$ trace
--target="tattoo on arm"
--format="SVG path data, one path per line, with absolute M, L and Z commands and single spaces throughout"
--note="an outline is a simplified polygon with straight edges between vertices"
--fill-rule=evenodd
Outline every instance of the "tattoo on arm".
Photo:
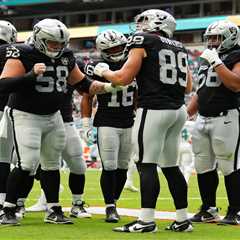
M 90 86 L 89 90 L 89 94 L 93 95 L 98 94 L 102 94 L 107 93 L 105 89 L 105 84 L 101 82 L 97 81 L 93 81 L 93 82 Z

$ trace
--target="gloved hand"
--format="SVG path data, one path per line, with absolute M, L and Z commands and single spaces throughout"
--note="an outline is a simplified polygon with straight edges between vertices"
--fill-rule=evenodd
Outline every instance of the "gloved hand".
M 92 127 L 90 125 L 90 118 L 84 117 L 86 118 L 82 118 L 82 122 L 83 136 L 84 141 L 87 143 L 90 141 L 92 133 Z
M 214 68 L 223 63 L 221 59 L 219 57 L 217 52 L 215 48 L 211 49 L 205 49 L 201 55 L 199 56 L 202 58 L 208 61 Z
M 100 77 L 102 77 L 103 72 L 107 70 L 109 70 L 109 65 L 106 63 L 101 62 L 97 64 L 94 68 L 94 74 Z
M 114 92 L 121 91 L 126 88 L 127 88 L 127 86 L 123 86 L 117 85 L 113 86 L 115 85 L 112 85 L 112 83 L 104 83 L 104 87 L 106 92 Z

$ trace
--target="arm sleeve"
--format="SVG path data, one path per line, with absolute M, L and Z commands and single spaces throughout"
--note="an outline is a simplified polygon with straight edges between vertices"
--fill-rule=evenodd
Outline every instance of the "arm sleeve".
M 89 89 L 93 81 L 91 80 L 86 76 L 82 79 L 82 80 L 74 85 L 73 84 L 74 89 L 76 89 L 78 91 L 82 92 L 89 93 Z
M 33 71 L 31 71 L 29 72 L 23 76 L 19 77 L 5 78 L 1 78 L 0 81 L 0 93 L 8 93 L 17 92 L 23 90 L 28 87 L 31 87 L 35 85 L 36 76 Z

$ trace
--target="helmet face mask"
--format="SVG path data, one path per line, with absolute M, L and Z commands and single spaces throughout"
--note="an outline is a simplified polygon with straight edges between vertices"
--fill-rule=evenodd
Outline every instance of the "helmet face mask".
M 232 48 L 236 45 L 238 44 L 240 33 L 237 25 L 227 20 L 220 20 L 222 21 L 217 21 L 209 25 L 205 32 L 204 36 L 207 48 L 216 48 L 216 50 L 220 53 L 222 53 Z
M 36 24 L 33 29 L 33 43 L 35 47 L 36 48 L 41 52 L 51 58 L 58 58 L 62 55 L 63 51 L 67 46 L 69 41 L 69 34 L 68 30 L 64 24 L 58 20 L 54 19 L 44 19 Z M 58 45 L 58 47 L 51 47 L 51 43 L 55 43 L 52 45 Z
M 112 62 L 118 62 L 122 61 L 126 58 L 125 49 L 125 48 L 127 41 L 126 37 L 122 33 L 115 30 L 107 30 L 102 32 L 97 36 L 96 41 L 96 47 L 98 51 L 100 51 L 101 56 L 106 60 Z
M 0 40 L 1 40 L 9 44 L 11 44 L 16 43 L 17 37 L 17 31 L 15 27 L 9 22 L 4 20 L 0 20 Z
M 172 37 L 173 34 L 176 28 L 176 22 L 173 16 L 167 12 L 157 9 L 151 9 L 143 12 L 135 17 L 136 31 L 139 32 L 164 32 L 167 36 L 168 37 Z

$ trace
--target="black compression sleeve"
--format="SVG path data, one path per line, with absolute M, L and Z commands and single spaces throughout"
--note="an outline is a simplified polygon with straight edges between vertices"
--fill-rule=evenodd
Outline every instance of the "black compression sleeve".
M 77 91 L 86 92 L 84 93 L 89 93 L 89 89 L 93 81 L 91 80 L 86 76 L 82 79 L 82 80 L 74 85 L 73 86 Z
M 34 72 L 32 71 L 31 71 L 24 75 L 25 76 L 17 77 L 1 78 L 0 81 L 0 93 L 10 93 L 19 91 L 27 87 L 34 86 L 35 84 L 36 76 Z

